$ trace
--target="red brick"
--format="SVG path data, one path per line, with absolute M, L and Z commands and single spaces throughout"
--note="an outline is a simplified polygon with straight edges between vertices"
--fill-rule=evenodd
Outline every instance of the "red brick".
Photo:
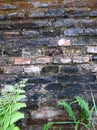
M 19 57 L 15 57 L 14 59 L 13 57 L 14 64 L 22 65 L 26 64 L 30 64 L 31 62 L 31 58 L 27 58 Z

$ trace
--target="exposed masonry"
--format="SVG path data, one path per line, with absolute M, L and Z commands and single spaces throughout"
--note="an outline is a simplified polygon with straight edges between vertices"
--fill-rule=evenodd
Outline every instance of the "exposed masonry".
M 0 83 L 1 87 L 4 83 L 12 84 L 21 80 L 24 78 L 28 78 L 28 81 L 25 89 L 26 89 L 28 99 L 26 100 L 27 104 L 27 109 L 25 110 L 25 114 L 26 118 L 21 122 L 23 130 L 34 129 L 40 130 L 40 127 L 35 128 L 35 127 L 31 125 L 40 125 L 47 121 L 52 120 L 59 120 L 64 112 L 57 106 L 57 102 L 61 100 L 65 100 L 69 101 L 73 99 L 75 95 L 84 96 L 87 100 L 91 100 L 89 89 L 92 88 L 95 94 L 95 98 L 97 98 L 96 94 L 97 84 L 97 4 L 96 0 L 78 0 L 80 1 L 73 0 L 69 0 L 64 2 L 64 0 L 56 1 L 45 0 L 41 1 L 38 0 L 37 2 L 33 0 L 19 1 L 21 0 L 16 1 L 0 0 Z M 61 118 L 64 120 L 68 119 L 67 115 L 65 115 L 65 119 Z

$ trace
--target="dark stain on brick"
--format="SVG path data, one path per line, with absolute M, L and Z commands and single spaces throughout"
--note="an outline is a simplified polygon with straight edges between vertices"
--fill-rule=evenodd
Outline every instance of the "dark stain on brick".
M 69 66 L 62 66 L 60 72 L 61 70 L 61 73 L 71 74 L 78 73 L 81 71 L 79 70 L 80 68 L 75 65 L 71 65 Z
M 48 66 L 43 67 L 41 73 L 42 74 L 44 75 L 47 74 L 45 75 L 52 74 L 50 75 L 55 74 L 59 72 L 59 67 L 57 66 L 52 65 L 48 65 Z
M 58 78 L 59 83 L 69 83 L 70 82 L 74 83 L 79 82 L 81 83 L 94 82 L 96 81 L 96 76 L 94 75 L 88 75 L 90 74 L 84 75 L 77 75 L 73 74 L 75 75 L 59 75 Z
M 47 50 L 46 48 L 45 55 L 50 56 L 54 56 L 63 54 L 63 50 L 60 48 L 50 48 Z
M 63 89 L 63 86 L 61 84 L 57 83 L 52 83 L 54 84 L 48 84 L 50 85 L 46 86 L 45 90 L 46 89 L 50 91 L 54 91 L 53 92 L 59 91 Z

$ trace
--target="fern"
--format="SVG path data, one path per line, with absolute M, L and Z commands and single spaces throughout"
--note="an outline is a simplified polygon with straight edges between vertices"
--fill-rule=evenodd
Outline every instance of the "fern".
M 18 111 L 19 110 L 24 107 L 26 107 L 26 104 L 21 102 L 21 99 L 22 101 L 25 97 L 26 99 L 25 90 L 23 90 L 23 87 L 25 87 L 25 84 L 27 80 L 24 80 L 19 83 L 14 85 L 15 86 L 11 85 L 8 85 L 4 86 L 4 90 L 3 88 L 1 92 L 0 103 L 0 130 L 20 130 L 19 127 L 18 127 L 14 124 L 20 119 L 24 118 L 24 114 Z
M 20 128 L 14 125 L 10 125 L 7 129 L 8 130 L 20 130 Z
M 75 122 L 76 122 L 76 118 L 72 109 L 70 105 L 67 103 L 63 101 L 62 101 L 57 104 L 63 106 L 66 111 L 67 111 L 69 115 L 73 120 Z
M 43 128 L 43 130 L 48 130 L 52 127 L 53 123 L 54 122 L 50 122 L 46 124 L 45 124 Z
M 26 98 L 26 96 L 24 95 L 16 95 L 15 98 L 16 101 L 21 101 L 21 100 Z
M 16 111 L 24 107 L 26 107 L 26 105 L 27 104 L 18 102 L 12 106 L 12 112 Z
M 83 129 L 87 130 L 91 130 L 91 128 L 94 130 L 96 130 L 95 125 L 93 123 L 93 119 L 92 121 L 93 117 L 93 113 L 95 112 L 95 113 L 97 112 L 97 108 L 94 97 L 92 90 L 91 91 L 91 95 L 93 104 L 92 108 L 89 107 L 88 102 L 85 101 L 85 100 L 78 96 L 75 96 L 75 99 L 77 99 L 69 104 L 63 101 L 59 102 L 58 105 L 63 106 L 61 107 L 65 107 L 64 108 L 72 119 L 74 121 L 70 122 L 64 122 L 66 121 L 62 122 L 61 121 L 57 122 L 50 122 L 44 125 L 43 130 L 49 130 L 52 126 L 53 125 L 61 125 L 70 124 L 74 124 L 74 130 L 79 130 L 79 126 L 80 125 L 81 125 L 81 129 L 80 130 L 84 130 Z M 78 103 L 78 104 L 80 108 L 80 117 L 78 119 L 76 118 L 71 106 L 71 104 L 75 104 L 73 103 Z
M 18 112 L 14 112 L 11 116 L 10 123 L 11 126 L 13 124 L 20 119 L 24 118 L 24 114 L 20 112 L 16 111 Z
M 75 97 L 75 98 L 79 105 L 81 109 L 80 117 L 81 115 L 80 120 L 80 121 L 84 121 L 86 118 L 88 120 L 89 117 L 91 112 L 89 108 L 88 102 L 85 101 L 85 100 L 78 96 Z

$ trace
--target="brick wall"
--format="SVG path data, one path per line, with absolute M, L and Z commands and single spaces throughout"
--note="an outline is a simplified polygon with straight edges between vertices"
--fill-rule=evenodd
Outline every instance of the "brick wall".
M 0 0 L 0 82 L 1 86 L 5 83 L 12 84 L 21 80 L 24 78 L 28 78 L 28 81 L 25 89 L 26 89 L 28 99 L 27 100 L 27 109 L 25 110 L 25 114 L 27 118 L 21 123 L 23 128 L 26 124 L 27 129 L 32 128 L 32 125 L 41 125 L 44 121 L 53 120 L 58 120 L 64 112 L 57 106 L 57 102 L 64 99 L 68 101 L 72 100 L 76 94 L 77 95 L 82 96 L 89 100 L 91 99 L 89 91 L 89 87 L 93 89 L 96 97 L 97 80 L 97 20 L 97 4 L 96 0 L 70 0 L 66 1 L 62 0 L 56 1 L 45 0 L 41 0 L 36 2 L 33 0 L 16 0 L 18 1 L 10 0 Z

